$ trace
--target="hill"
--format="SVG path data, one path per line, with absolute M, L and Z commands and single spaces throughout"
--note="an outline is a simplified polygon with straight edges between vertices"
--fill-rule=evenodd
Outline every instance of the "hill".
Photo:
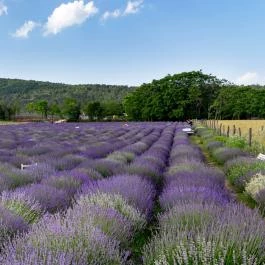
M 98 84 L 72 85 L 57 83 L 46 82 L 29 80 L 29 81 L 17 79 L 12 79 L 0 78 L 0 100 L 6 102 L 18 102 L 20 106 L 25 106 L 28 102 L 39 100 L 56 101 L 60 104 L 66 98 L 76 98 L 79 102 L 84 103 L 95 101 L 105 102 L 110 101 L 116 101 L 121 102 L 124 97 L 130 92 L 136 88 L 132 87 L 115 85 L 102 85 Z

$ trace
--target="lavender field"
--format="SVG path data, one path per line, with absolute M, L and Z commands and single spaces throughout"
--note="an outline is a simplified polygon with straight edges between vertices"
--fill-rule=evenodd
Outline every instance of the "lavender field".
M 147 122 L 143 123 L 88 123 L 3 125 L 0 129 L 0 245 L 0 265 L 114 265 L 123 264 L 166 265 L 219 264 L 246 265 L 265 264 L 265 227 L 264 220 L 258 210 L 252 210 L 237 202 L 225 186 L 225 176 L 221 170 L 207 166 L 200 149 L 191 143 L 188 136 L 181 130 L 188 125 L 184 123 Z M 21 170 L 21 165 L 26 165 L 25 169 Z

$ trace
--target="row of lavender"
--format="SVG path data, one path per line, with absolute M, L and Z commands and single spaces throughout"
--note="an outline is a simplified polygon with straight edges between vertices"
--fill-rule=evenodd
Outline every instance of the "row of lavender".
M 159 200 L 163 212 L 159 217 L 159 228 L 157 233 L 145 247 L 143 253 L 143 257 L 145 265 L 206 264 L 212 265 L 219 264 L 239 265 L 244 264 L 248 265 L 253 264 L 265 264 L 265 225 L 264 221 L 257 211 L 249 209 L 243 205 L 239 204 L 232 199 L 225 188 L 223 172 L 206 166 L 203 161 L 203 156 L 198 148 L 190 144 L 186 136 L 178 132 L 174 138 L 174 142 L 170 158 L 170 165 L 165 175 L 165 185 Z
M 30 224 L 37 222 L 45 212 L 53 213 L 67 209 L 72 203 L 74 196 L 80 189 L 83 185 L 87 185 L 95 179 L 99 179 L 115 173 L 121 172 L 125 165 L 120 159 L 122 156 L 126 157 L 130 156 L 131 160 L 136 155 L 148 149 L 151 144 L 157 140 L 161 133 L 161 129 L 143 129 L 141 132 L 130 138 L 129 142 L 133 142 L 137 139 L 141 138 L 141 140 L 133 144 L 124 147 L 117 155 L 116 151 L 110 154 L 104 159 L 99 159 L 91 160 L 83 158 L 81 163 L 77 163 L 75 169 L 59 171 L 49 163 L 39 164 L 24 172 L 14 168 L 9 171 L 2 170 L 3 184 L 8 180 L 17 179 L 16 186 L 10 189 L 10 191 L 5 190 L 0 197 L 1 223 L 0 228 L 1 233 L 0 242 L 3 244 L 5 240 L 17 232 L 28 230 Z M 2 164 L 2 169 L 9 169 L 10 167 L 8 164 Z
M 229 144 L 225 143 L 226 139 L 222 141 L 220 141 L 220 137 L 214 135 L 213 131 L 209 130 L 205 128 L 199 128 L 198 131 L 199 135 L 204 139 L 207 148 L 212 156 L 219 164 L 223 165 L 229 182 L 234 188 L 238 193 L 242 193 L 244 197 L 249 203 L 253 204 L 251 200 L 253 200 L 264 213 L 265 209 L 265 162 L 257 159 L 249 153 L 237 147 L 232 146 L 236 143 L 241 140 L 233 137 L 229 138 Z
M 107 179 L 83 181 L 76 187 L 76 180 L 83 179 L 78 170 L 65 173 L 42 179 L 45 184 L 52 183 L 72 197 L 75 193 L 75 200 L 72 207 L 63 213 L 45 214 L 37 223 L 33 224 L 29 232 L 18 236 L 6 245 L 1 256 L 1 264 L 124 264 L 130 255 L 130 244 L 136 232 L 144 228 L 150 216 L 156 192 L 154 186 L 159 180 L 166 164 L 176 124 L 167 127 L 163 125 L 164 129 L 161 135 L 161 128 L 156 129 L 150 134 L 142 138 L 140 142 L 126 146 L 119 150 L 108 155 L 106 159 L 87 160 L 82 169 L 82 174 L 85 170 L 98 169 Z M 34 184 L 23 189 L 23 196 L 33 190 L 39 191 L 42 184 Z M 25 206 L 25 199 L 22 204 L 20 199 L 19 204 Z M 15 193 L 20 195 L 21 189 Z M 35 213 L 35 209 L 32 209 L 31 213 Z M 15 205 L 19 202 L 15 199 Z M 130 174 L 120 174 L 124 172 Z

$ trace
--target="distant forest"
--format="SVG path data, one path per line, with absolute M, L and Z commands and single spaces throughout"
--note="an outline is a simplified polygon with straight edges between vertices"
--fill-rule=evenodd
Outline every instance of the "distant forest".
M 28 81 L 16 79 L 8 79 L 0 78 L 0 98 L 2 102 L 17 102 L 22 109 L 29 103 L 40 100 L 45 100 L 49 102 L 53 101 L 61 104 L 65 99 L 70 98 L 77 100 L 81 104 L 85 104 L 88 102 L 95 102 L 93 101 L 106 102 L 113 101 L 117 102 L 121 102 L 127 94 L 135 89 L 134 87 L 123 86 L 113 85 L 102 85 L 98 84 L 90 85 L 70 85 L 58 83 L 45 82 L 37 81 Z

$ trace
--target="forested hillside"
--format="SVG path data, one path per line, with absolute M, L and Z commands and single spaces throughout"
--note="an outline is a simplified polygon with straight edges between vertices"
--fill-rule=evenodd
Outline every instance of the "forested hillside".
M 21 107 L 26 106 L 30 102 L 40 100 L 54 101 L 60 103 L 61 103 L 67 98 L 71 98 L 75 99 L 82 104 L 84 103 L 96 101 L 103 102 L 116 101 L 120 102 L 126 95 L 134 89 L 133 87 L 113 85 L 102 85 L 98 84 L 92 85 L 69 85 L 65 84 L 57 83 L 34 81 L 29 81 L 14 79 L 8 79 L 0 78 L 0 97 L 1 101 L 8 102 L 17 102 Z

